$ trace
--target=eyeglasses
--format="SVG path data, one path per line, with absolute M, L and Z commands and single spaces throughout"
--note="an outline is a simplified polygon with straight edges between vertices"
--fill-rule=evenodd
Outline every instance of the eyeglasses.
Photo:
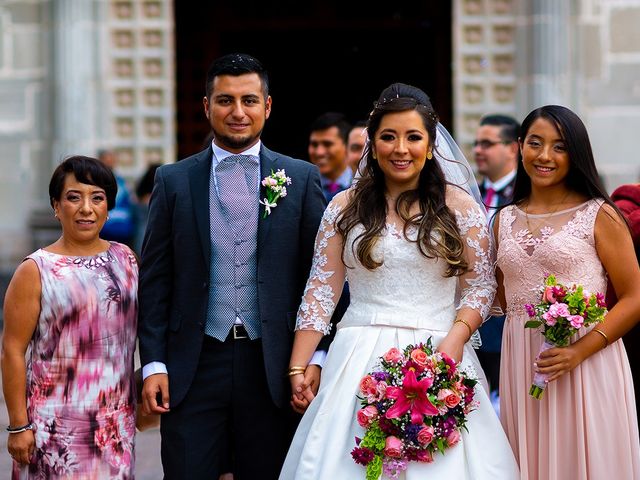
M 513 142 L 507 141 L 493 141 L 484 139 L 482 140 L 475 140 L 473 143 L 473 147 L 480 147 L 480 149 L 485 150 L 486 150 L 492 147 L 497 144 L 508 144 Z

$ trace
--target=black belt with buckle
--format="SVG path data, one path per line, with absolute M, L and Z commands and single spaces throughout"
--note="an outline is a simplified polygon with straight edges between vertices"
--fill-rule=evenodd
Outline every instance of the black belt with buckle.
M 249 338 L 248 334 L 243 324 L 234 324 L 230 333 L 232 334 L 234 340 L 245 339 Z

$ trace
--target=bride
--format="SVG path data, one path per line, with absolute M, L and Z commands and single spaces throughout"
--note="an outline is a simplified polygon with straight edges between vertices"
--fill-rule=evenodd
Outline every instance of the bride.
M 289 372 L 293 389 L 292 402 L 298 408 L 314 397 L 303 372 L 322 336 L 330 330 L 329 320 L 346 279 L 350 284 L 351 304 L 339 325 L 324 366 L 320 388 L 301 421 L 280 474 L 280 480 L 333 480 L 365 478 L 365 468 L 353 462 L 350 455 L 356 437 L 365 433 L 356 420 L 359 381 L 375 365 L 377 358 L 392 347 L 402 348 L 431 338 L 439 350 L 462 362 L 460 367 L 479 378 L 476 395 L 480 406 L 471 413 L 461 442 L 428 464 L 411 462 L 400 477 L 407 480 L 442 477 L 460 479 L 517 479 L 519 475 L 514 456 L 488 398 L 485 379 L 469 340 L 488 314 L 496 290 L 485 212 L 469 193 L 473 179 L 467 165 L 451 160 L 458 149 L 439 122 L 427 95 L 417 88 L 397 83 L 384 90 L 369 117 L 368 130 L 370 145 L 361 177 L 351 189 L 336 196 L 327 207 L 317 237 L 313 265 L 299 312 Z

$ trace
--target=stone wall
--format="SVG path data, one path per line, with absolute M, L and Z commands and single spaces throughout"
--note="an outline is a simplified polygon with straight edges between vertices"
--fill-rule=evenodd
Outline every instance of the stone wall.
M 175 130 L 173 8 L 172 0 L 0 0 L 0 270 L 11 269 L 26 253 L 55 239 L 59 233 L 48 203 L 47 186 L 52 169 L 65 157 L 74 154 L 95 156 L 99 148 L 115 149 L 120 163 L 118 171 L 132 182 L 142 174 L 150 163 L 173 161 L 175 156 Z
M 638 140 L 640 132 L 640 0 L 581 0 L 577 11 L 576 24 L 578 86 L 577 107 L 588 127 L 599 171 L 604 175 L 609 190 L 622 183 L 640 183 L 640 153 L 638 149 Z
M 640 182 L 640 156 L 637 152 L 636 138 L 640 129 L 640 0 L 454 0 L 454 121 L 456 137 L 468 154 L 480 116 L 487 113 L 505 113 L 515 115 L 520 121 L 532 109 L 545 104 L 561 104 L 573 109 L 583 120 L 588 128 L 598 168 L 609 192 L 621 183 Z
M 456 139 L 472 162 L 471 146 L 481 117 L 488 113 L 499 113 L 516 115 L 516 0 L 455 0 L 454 5 L 453 51 L 454 85 L 453 93 L 454 109 L 454 128 Z
M 42 192 L 46 192 L 50 161 L 49 154 L 53 135 L 52 126 L 53 117 L 51 95 L 52 89 L 50 44 L 52 15 L 51 8 L 52 2 L 48 0 L 15 1 L 1 0 L 0 5 L 0 270 L 10 269 L 15 263 L 31 246 L 28 231 L 28 223 L 31 210 L 43 206 L 44 202 Z

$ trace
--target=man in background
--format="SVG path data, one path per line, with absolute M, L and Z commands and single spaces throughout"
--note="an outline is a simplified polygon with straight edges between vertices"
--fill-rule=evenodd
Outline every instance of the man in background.
M 366 121 L 359 121 L 349 130 L 347 145 L 347 162 L 352 171 L 353 175 L 355 176 L 357 170 L 365 147 L 367 138 L 366 129 Z
M 328 112 L 319 116 L 311 125 L 308 151 L 310 162 L 317 166 L 320 172 L 323 192 L 328 202 L 338 193 L 349 188 L 353 179 L 353 173 L 347 163 L 347 138 L 351 127 L 343 114 L 335 112 Z
M 491 218 L 497 208 L 509 202 L 513 193 L 517 168 L 518 156 L 518 140 L 520 125 L 514 118 L 505 115 L 494 114 L 483 117 L 477 130 L 473 148 L 474 156 L 478 171 L 484 178 L 479 187 L 489 214 Z
M 101 237 L 107 240 L 123 243 L 133 248 L 135 232 L 135 214 L 128 189 L 124 178 L 117 174 L 115 170 L 117 163 L 116 155 L 111 150 L 100 150 L 98 153 L 98 159 L 113 172 L 117 183 L 117 194 L 114 208 L 110 210 L 107 219 L 101 232 Z
M 487 212 L 490 223 L 498 208 L 511 201 L 515 182 L 518 158 L 518 140 L 520 125 L 514 118 L 504 115 L 493 114 L 484 116 L 477 131 L 473 150 L 478 172 L 484 177 L 479 186 Z M 501 344 L 505 316 L 493 316 L 479 329 L 482 340 L 482 347 L 476 352 L 488 379 L 490 386 L 492 402 L 497 411 Z

